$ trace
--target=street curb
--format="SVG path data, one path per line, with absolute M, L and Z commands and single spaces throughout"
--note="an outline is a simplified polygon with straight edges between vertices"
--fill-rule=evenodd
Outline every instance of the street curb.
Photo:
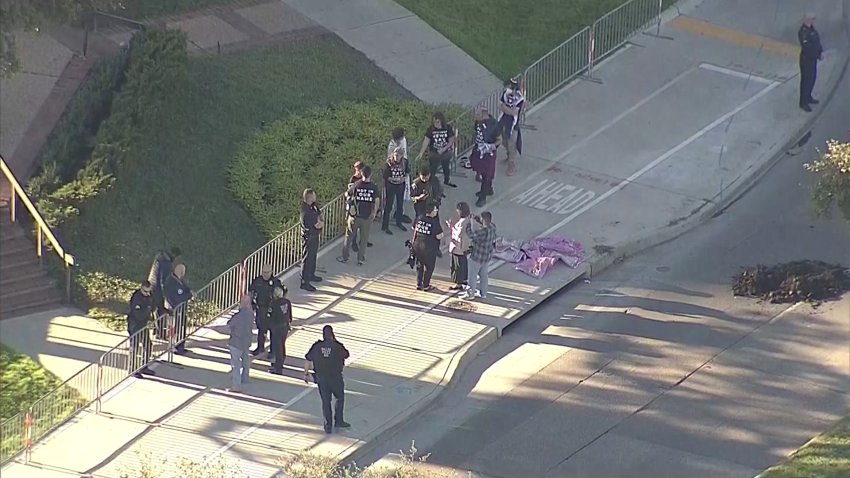
M 411 406 L 403 410 L 379 427 L 373 436 L 367 437 L 359 448 L 355 444 L 336 457 L 341 463 L 356 463 L 357 458 L 374 450 L 377 444 L 392 436 L 405 422 L 424 411 L 435 400 L 441 396 L 444 391 L 456 385 L 466 365 L 500 338 L 498 328 L 488 326 L 469 341 L 459 350 L 454 353 L 451 357 L 442 379 L 433 389 Z M 403 447 L 408 445 L 399 445 Z

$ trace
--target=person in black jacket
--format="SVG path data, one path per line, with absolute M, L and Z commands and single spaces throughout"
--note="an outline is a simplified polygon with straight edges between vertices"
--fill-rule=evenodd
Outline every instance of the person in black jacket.
M 271 335 L 271 339 L 272 354 L 274 358 L 272 366 L 269 370 L 271 374 L 282 375 L 283 367 L 286 355 L 286 351 L 285 342 L 291 327 L 292 317 L 292 303 L 286 298 L 287 290 L 283 285 L 276 287 L 273 291 L 273 299 L 270 305 L 269 328 Z
M 812 92 L 816 81 L 818 61 L 823 60 L 823 48 L 821 44 L 819 35 L 814 26 L 815 15 L 811 13 L 807 13 L 803 19 L 803 23 L 798 31 L 798 38 L 801 48 L 799 59 L 800 75 L 800 92 L 799 105 L 802 110 L 809 112 L 813 111 L 809 105 L 818 103 L 820 102 L 812 97 Z
M 168 251 L 160 251 L 155 257 L 150 269 L 148 280 L 152 287 L 152 291 L 153 303 L 156 309 L 157 317 L 166 313 L 163 289 L 165 281 L 173 271 L 174 264 L 182 256 L 182 251 L 177 247 L 173 247 Z M 161 340 L 165 340 L 165 325 L 164 321 L 156 321 L 156 337 Z
M 322 403 L 323 416 L 325 421 L 324 428 L 326 433 L 332 433 L 332 427 L 347 428 L 352 425 L 344 421 L 344 388 L 343 371 L 345 360 L 349 358 L 350 354 L 343 344 L 336 340 L 333 330 L 330 325 L 324 325 L 323 330 L 323 339 L 314 343 L 305 356 L 304 371 L 304 382 L 309 383 L 311 373 L 310 368 L 314 370 L 314 380 L 317 384 Z M 332 413 L 331 407 L 332 398 L 337 399 Z
M 317 291 L 311 282 L 320 282 L 323 278 L 316 276 L 316 265 L 320 236 L 324 224 L 321 218 L 321 213 L 316 200 L 316 194 L 314 190 L 309 188 L 304 190 L 301 206 L 301 223 L 303 244 L 301 266 L 301 289 L 311 292 Z
M 151 354 L 151 340 L 148 325 L 151 318 L 153 303 L 151 282 L 145 280 L 131 296 L 127 318 L 127 323 L 129 338 L 129 371 L 137 378 L 142 378 L 143 374 L 156 375 L 153 371 L 148 368 Z
M 172 273 L 166 280 L 164 285 L 165 305 L 173 321 L 174 327 L 174 341 L 176 342 L 175 353 L 182 355 L 186 354 L 185 345 L 185 341 L 187 337 L 187 308 L 185 304 L 192 298 L 192 291 L 185 278 L 186 268 L 185 264 L 177 264 Z
M 269 307 L 272 301 L 272 295 L 275 288 L 283 286 L 278 278 L 272 276 L 272 266 L 266 263 L 261 270 L 261 275 L 254 278 L 249 286 L 248 291 L 252 294 L 255 317 L 255 322 L 257 329 L 257 348 L 250 353 L 254 356 L 261 354 L 265 348 L 265 341 L 268 330 L 268 325 Z M 273 353 L 271 346 L 269 353 Z M 272 359 L 271 354 L 268 358 Z
M 438 215 L 438 209 L 436 205 L 431 205 L 425 214 L 417 217 L 414 227 L 413 240 L 413 248 L 417 263 L 417 290 L 429 291 L 433 289 L 430 282 L 435 268 L 437 255 L 439 251 L 441 240 L 443 237 L 443 232 Z

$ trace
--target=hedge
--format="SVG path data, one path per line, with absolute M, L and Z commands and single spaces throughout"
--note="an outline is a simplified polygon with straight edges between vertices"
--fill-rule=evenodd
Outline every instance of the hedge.
M 59 226 L 70 217 L 79 213 L 80 205 L 109 188 L 113 180 L 112 173 L 125 160 L 128 148 L 144 123 L 144 119 L 153 113 L 172 93 L 185 72 L 188 60 L 185 34 L 178 30 L 154 30 L 134 36 L 127 54 L 106 62 L 97 71 L 93 81 L 77 96 L 61 124 L 52 137 L 43 160 L 42 171 L 29 182 L 29 192 L 37 201 L 42 214 L 53 227 Z M 120 87 L 120 91 L 115 95 L 115 89 Z
M 419 144 L 434 110 L 442 110 L 448 118 L 455 118 L 464 111 L 460 106 L 452 105 L 433 106 L 416 101 L 385 98 L 366 102 L 345 102 L 332 107 L 315 109 L 304 115 L 298 115 L 273 123 L 244 144 L 230 168 L 231 190 L 235 197 L 253 217 L 263 232 L 271 237 L 278 234 L 291 223 L 298 213 L 298 206 L 303 190 L 308 187 L 316 190 L 322 203 L 341 193 L 350 175 L 352 163 L 358 159 L 371 166 L 375 174 L 379 175 L 386 158 L 386 149 L 392 129 L 397 126 L 405 127 L 411 161 L 418 152 Z

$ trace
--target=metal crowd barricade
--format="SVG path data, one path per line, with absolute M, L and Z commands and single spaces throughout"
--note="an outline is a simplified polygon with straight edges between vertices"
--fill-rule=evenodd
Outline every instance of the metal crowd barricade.
M 595 21 L 591 27 L 591 39 L 588 52 L 591 72 L 595 64 L 623 46 L 637 33 L 655 23 L 660 30 L 660 21 L 663 8 L 663 0 L 632 0 L 623 4 Z
M 589 50 L 591 42 L 591 29 L 586 27 L 552 50 L 527 68 L 522 76 L 525 81 L 526 91 L 526 102 L 538 102 L 560 88 L 586 71 L 590 64 Z

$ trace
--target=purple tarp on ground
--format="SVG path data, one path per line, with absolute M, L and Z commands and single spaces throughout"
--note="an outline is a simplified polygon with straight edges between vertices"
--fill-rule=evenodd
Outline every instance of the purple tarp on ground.
M 568 267 L 575 268 L 585 260 L 585 254 L 582 244 L 562 236 L 548 236 L 523 242 L 519 241 L 509 241 L 502 238 L 497 238 L 494 256 L 499 259 L 516 264 L 515 269 L 536 278 L 541 278 L 559 260 L 565 263 Z

